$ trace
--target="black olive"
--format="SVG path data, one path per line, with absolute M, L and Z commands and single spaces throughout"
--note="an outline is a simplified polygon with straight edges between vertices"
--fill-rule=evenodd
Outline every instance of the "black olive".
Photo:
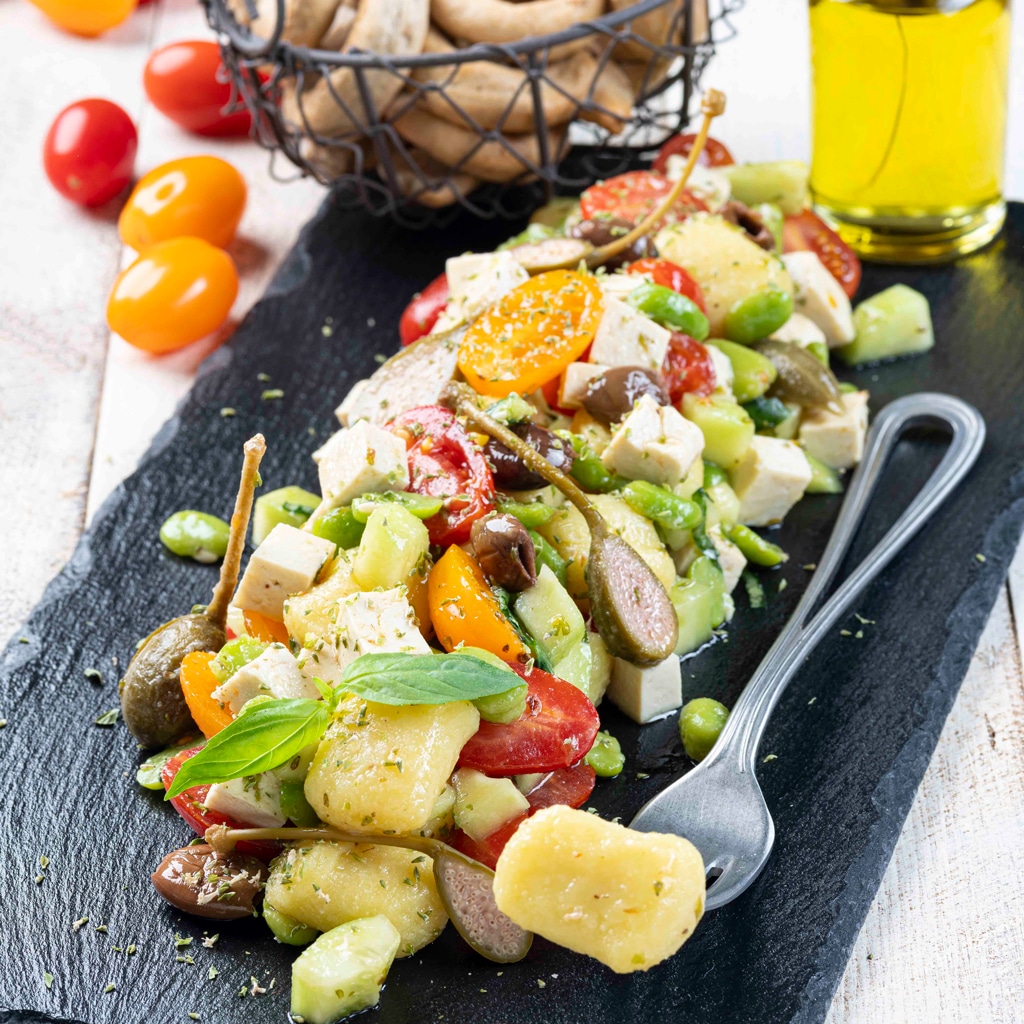
M 760 247 L 770 252 L 774 252 L 776 247 L 776 241 L 770 230 L 766 226 L 760 215 L 753 211 L 743 203 L 737 200 L 729 200 L 720 212 L 724 219 L 739 227 Z
M 475 521 L 471 533 L 471 539 L 478 562 L 491 582 L 513 592 L 520 592 L 534 585 L 537 579 L 534 544 L 526 528 L 512 515 L 499 514 L 488 518 Z
M 233 851 L 227 854 L 216 854 L 209 845 L 200 844 L 179 849 L 167 855 L 151 876 L 154 887 L 164 899 L 174 907 L 196 916 L 216 920 L 231 920 L 252 916 L 266 880 L 267 867 L 255 858 Z
M 569 232 L 572 237 L 579 238 L 589 242 L 596 248 L 615 242 L 633 229 L 635 225 L 632 221 L 618 217 L 600 217 L 592 220 L 583 220 L 574 225 Z M 612 271 L 636 260 L 657 256 L 657 249 L 649 236 L 643 235 L 622 252 L 606 260 L 603 265 L 607 270 Z
M 582 400 L 583 409 L 595 419 L 607 425 L 618 422 L 632 410 L 636 401 L 644 395 L 650 395 L 660 405 L 669 405 L 669 399 L 658 377 L 654 372 L 642 367 L 613 367 L 591 381 Z
M 493 469 L 494 479 L 499 488 L 507 490 L 525 490 L 543 487 L 546 482 L 542 477 L 528 469 L 521 459 L 500 442 L 490 439 L 485 448 L 485 454 Z M 553 466 L 568 474 L 576 453 L 552 432 L 529 423 L 519 423 L 510 428 L 514 433 L 542 455 Z

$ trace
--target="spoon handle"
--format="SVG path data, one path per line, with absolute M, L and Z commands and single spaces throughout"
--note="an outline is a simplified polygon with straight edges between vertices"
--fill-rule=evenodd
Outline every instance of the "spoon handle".
M 820 640 L 848 610 L 855 599 L 885 567 L 947 499 L 977 459 L 985 438 L 985 424 L 979 412 L 972 406 L 952 396 L 935 393 L 918 393 L 893 401 L 880 412 L 869 433 L 862 462 L 854 474 L 830 540 L 809 585 L 792 616 L 747 685 L 731 713 L 712 758 L 733 761 L 738 770 L 754 772 L 758 747 L 770 716 L 789 681 Z M 880 542 L 813 616 L 814 609 L 832 582 L 857 531 L 886 462 L 900 436 L 911 426 L 944 426 L 952 432 L 951 444 L 935 471 Z

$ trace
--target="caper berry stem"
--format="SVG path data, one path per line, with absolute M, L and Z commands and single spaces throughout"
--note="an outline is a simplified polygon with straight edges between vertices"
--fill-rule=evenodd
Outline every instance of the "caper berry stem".
M 413 850 L 434 857 L 445 844 L 429 838 L 404 835 L 363 835 L 344 832 L 330 828 L 307 828 L 293 827 L 232 829 L 224 825 L 216 825 L 206 829 L 205 840 L 217 853 L 230 853 L 240 841 L 271 841 L 294 842 L 306 840 L 321 840 L 391 846 Z

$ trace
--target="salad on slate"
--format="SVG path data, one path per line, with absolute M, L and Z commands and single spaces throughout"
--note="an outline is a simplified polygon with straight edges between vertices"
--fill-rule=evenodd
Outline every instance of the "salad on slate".
M 758 594 L 758 577 L 787 559 L 769 533 L 805 495 L 836 493 L 863 452 L 870 396 L 833 376 L 831 358 L 860 363 L 928 349 L 933 339 L 926 299 L 899 285 L 850 308 L 860 275 L 857 259 L 806 206 L 806 167 L 796 162 L 740 165 L 706 132 L 722 98 L 710 95 L 700 133 L 668 140 L 649 171 L 631 171 L 541 209 L 525 232 L 492 252 L 458 255 L 402 315 L 402 350 L 352 390 L 336 410 L 341 428 L 314 454 L 321 493 L 283 486 L 254 500 L 252 555 L 239 572 L 265 441 L 249 440 L 231 525 L 198 512 L 176 513 L 160 533 L 173 552 L 224 565 L 211 603 L 159 628 L 140 646 L 122 682 L 123 719 L 142 745 L 162 749 L 139 768 L 139 782 L 160 791 L 203 840 L 169 853 L 152 875 L 157 892 L 177 908 L 217 921 L 260 914 L 278 941 L 304 948 L 292 967 L 291 1011 L 296 1020 L 324 1024 L 376 1004 L 392 960 L 417 953 L 451 924 L 484 957 L 506 963 L 523 958 L 535 932 L 622 973 L 647 970 L 674 954 L 696 928 L 704 907 L 705 873 L 699 852 L 680 836 L 639 833 L 581 809 L 600 779 L 620 773 L 625 756 L 599 719 L 603 700 L 641 724 L 678 711 L 682 744 L 694 760 L 706 756 L 729 712 L 707 697 L 682 707 L 680 658 L 711 642 L 730 620 L 737 583 Z

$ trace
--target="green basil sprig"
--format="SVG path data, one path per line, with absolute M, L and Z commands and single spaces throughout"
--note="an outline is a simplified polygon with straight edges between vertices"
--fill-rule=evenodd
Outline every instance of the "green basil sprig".
M 500 668 L 470 655 L 452 654 L 434 654 L 414 655 L 400 652 L 365 654 L 346 667 L 336 692 L 350 692 L 374 702 L 390 705 L 438 704 L 456 701 L 469 701 L 505 692 L 521 682 L 510 669 Z

